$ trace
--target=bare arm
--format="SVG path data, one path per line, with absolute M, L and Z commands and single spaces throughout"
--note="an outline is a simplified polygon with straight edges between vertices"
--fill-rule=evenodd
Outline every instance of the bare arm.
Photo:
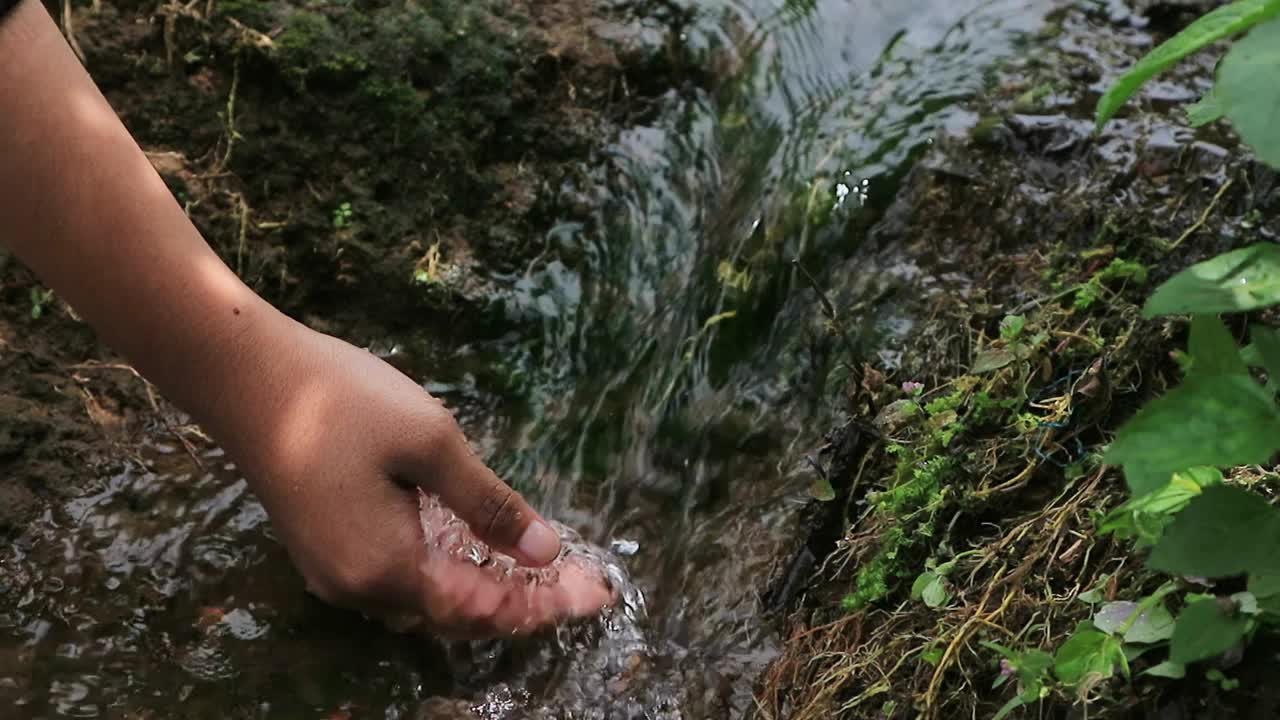
M 23 2 L 0 31 L 0 238 L 83 316 L 111 344 L 185 409 L 215 424 L 227 413 L 215 388 L 228 386 L 227 375 L 254 372 L 252 346 L 285 320 L 238 280 L 210 249 L 169 194 L 167 188 L 111 110 L 38 2 Z
M 245 286 L 206 244 L 66 44 L 39 2 L 26 0 L 0 26 L 0 239 L 168 397 L 199 420 L 239 463 L 272 516 L 274 525 L 313 589 L 335 602 L 390 613 L 421 613 L 439 625 L 464 624 L 472 634 L 506 633 L 524 624 L 529 608 L 508 607 L 506 596 L 479 577 L 425 577 L 414 495 L 396 480 L 436 492 L 489 541 L 531 564 L 545 564 L 558 553 L 558 538 L 527 504 L 472 454 L 451 415 L 412 381 L 364 351 L 307 329 L 276 310 Z M 551 588 L 540 623 L 561 615 L 593 611 L 608 598 L 602 588 L 570 578 L 564 587 Z

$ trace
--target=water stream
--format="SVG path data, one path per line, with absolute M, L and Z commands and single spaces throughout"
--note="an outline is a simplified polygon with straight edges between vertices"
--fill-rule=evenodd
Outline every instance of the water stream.
M 22 586 L 18 604 L 0 608 L 0 704 L 6 717 L 661 718 L 741 717 L 750 713 L 752 682 L 775 654 L 779 641 L 759 599 L 782 550 L 794 545 L 811 475 L 802 459 L 822 442 L 843 375 L 841 363 L 910 327 L 890 312 L 850 318 L 834 333 L 814 289 L 855 255 L 869 222 L 896 192 L 899 179 L 936 133 L 961 130 L 974 120 L 953 104 L 983 89 L 985 68 L 1012 52 L 1050 8 L 1044 0 L 704 0 L 683 41 L 716 71 L 718 87 L 670 93 L 655 124 L 622 131 L 585 186 L 565 190 L 596 210 L 590 222 L 560 224 L 546 236 L 546 252 L 524 272 L 499 279 L 501 305 L 515 330 L 500 338 L 443 346 L 431 335 L 375 339 L 370 347 L 409 371 L 449 404 L 492 464 L 546 512 L 595 542 L 636 551 L 618 562 L 634 581 L 628 621 L 581 628 L 526 644 L 441 645 L 392 634 L 305 596 L 259 505 L 216 449 L 205 450 L 201 471 L 158 431 L 149 448 L 91 495 L 69 502 L 0 554 Z M 874 278 L 882 267 L 845 267 L 839 275 Z

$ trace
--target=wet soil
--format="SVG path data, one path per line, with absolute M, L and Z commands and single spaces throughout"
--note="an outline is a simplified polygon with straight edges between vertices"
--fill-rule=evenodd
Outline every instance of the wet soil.
M 1122 477 L 1089 456 L 1141 403 L 1175 383 L 1180 375 L 1170 353 L 1185 346 L 1185 324 L 1170 319 L 1142 320 L 1138 311 L 1153 286 L 1194 262 L 1280 233 L 1280 183 L 1275 172 L 1254 161 L 1222 124 L 1191 130 L 1179 107 L 1203 94 L 1212 76 L 1213 54 L 1195 56 L 1155 82 L 1101 133 L 1093 134 L 1093 107 L 1102 90 L 1143 52 L 1197 15 L 1191 3 L 1073 5 L 1054 14 L 1034 45 L 1042 50 L 1000 67 L 990 93 L 964 105 L 972 113 L 969 131 L 945 135 L 923 156 L 863 248 L 832 282 L 834 303 L 872 282 L 888 288 L 875 312 L 903 325 L 845 388 L 845 420 L 829 434 L 821 465 L 836 493 L 834 501 L 812 504 L 808 542 L 796 550 L 779 592 L 794 599 L 787 648 L 760 683 L 761 718 L 991 717 L 1015 694 L 1011 684 L 994 688 L 1001 660 L 983 641 L 1054 651 L 1091 609 L 1077 595 L 1099 585 L 1108 600 L 1154 588 L 1160 580 L 1143 571 L 1130 543 L 1094 534 L 1095 520 L 1125 497 Z M 1264 718 L 1275 706 L 1273 650 L 1260 645 L 1220 666 L 1242 684 L 1229 693 L 1197 673 L 1180 682 L 1138 676 L 1154 659 L 1135 662 L 1133 683 L 1116 678 L 1090 689 L 1087 698 L 1053 694 L 1010 717 Z M 884 512 L 884 492 L 901 482 L 903 448 L 927 447 L 940 431 L 957 433 L 920 459 L 948 469 L 930 504 L 903 518 Z M 1006 367 L 977 368 L 1010 345 L 1001 340 L 1001 321 L 1016 314 L 1044 338 Z M 909 591 L 927 562 L 957 558 L 944 604 L 932 609 Z M 926 402 L 951 395 L 960 411 L 930 410 L 924 428 L 894 413 L 906 397 L 902 382 L 922 383 Z M 867 607 L 848 607 L 875 579 L 888 583 Z M 894 267 L 887 277 L 868 277 L 859 267 Z M 1142 266 L 1137 274 L 1105 271 L 1127 263 Z

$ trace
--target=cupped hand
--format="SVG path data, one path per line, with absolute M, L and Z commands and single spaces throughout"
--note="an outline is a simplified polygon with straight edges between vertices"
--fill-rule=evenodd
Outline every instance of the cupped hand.
M 436 495 L 493 548 L 533 567 L 553 562 L 560 550 L 559 535 L 474 454 L 450 412 L 418 385 L 371 353 L 283 318 L 282 326 L 269 331 L 258 358 L 246 367 L 245 391 L 228 395 L 219 414 L 235 417 L 212 423 L 214 431 L 247 476 L 310 590 L 329 602 L 386 618 L 418 618 L 437 634 L 471 638 L 528 633 L 552 623 L 597 612 L 612 600 L 603 578 L 584 565 L 562 562 L 553 582 L 529 583 L 507 578 L 426 544 L 419 519 L 417 487 Z

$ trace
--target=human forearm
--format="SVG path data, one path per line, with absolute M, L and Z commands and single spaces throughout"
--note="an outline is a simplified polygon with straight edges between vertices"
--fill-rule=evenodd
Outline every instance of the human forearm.
M 229 375 L 263 371 L 256 356 L 262 338 L 278 335 L 265 327 L 289 322 L 240 282 L 203 240 L 80 65 L 39 3 L 29 0 L 16 8 L 0 32 L 0 239 L 118 350 L 179 405 L 216 427 L 227 414 Z
M 336 602 L 392 615 L 418 614 L 471 635 L 527 631 L 564 615 L 589 613 L 609 599 L 602 582 L 566 582 L 526 592 L 477 568 L 439 562 L 439 552 L 425 548 L 411 484 L 438 495 L 488 541 L 531 565 L 551 562 L 560 550 L 559 536 L 473 453 L 450 413 L 416 383 L 370 353 L 297 324 L 254 295 L 207 246 L 35 0 L 26 0 L 0 29 L 0 238 L 169 398 L 193 414 L 234 458 L 269 511 L 276 531 L 315 591 Z

